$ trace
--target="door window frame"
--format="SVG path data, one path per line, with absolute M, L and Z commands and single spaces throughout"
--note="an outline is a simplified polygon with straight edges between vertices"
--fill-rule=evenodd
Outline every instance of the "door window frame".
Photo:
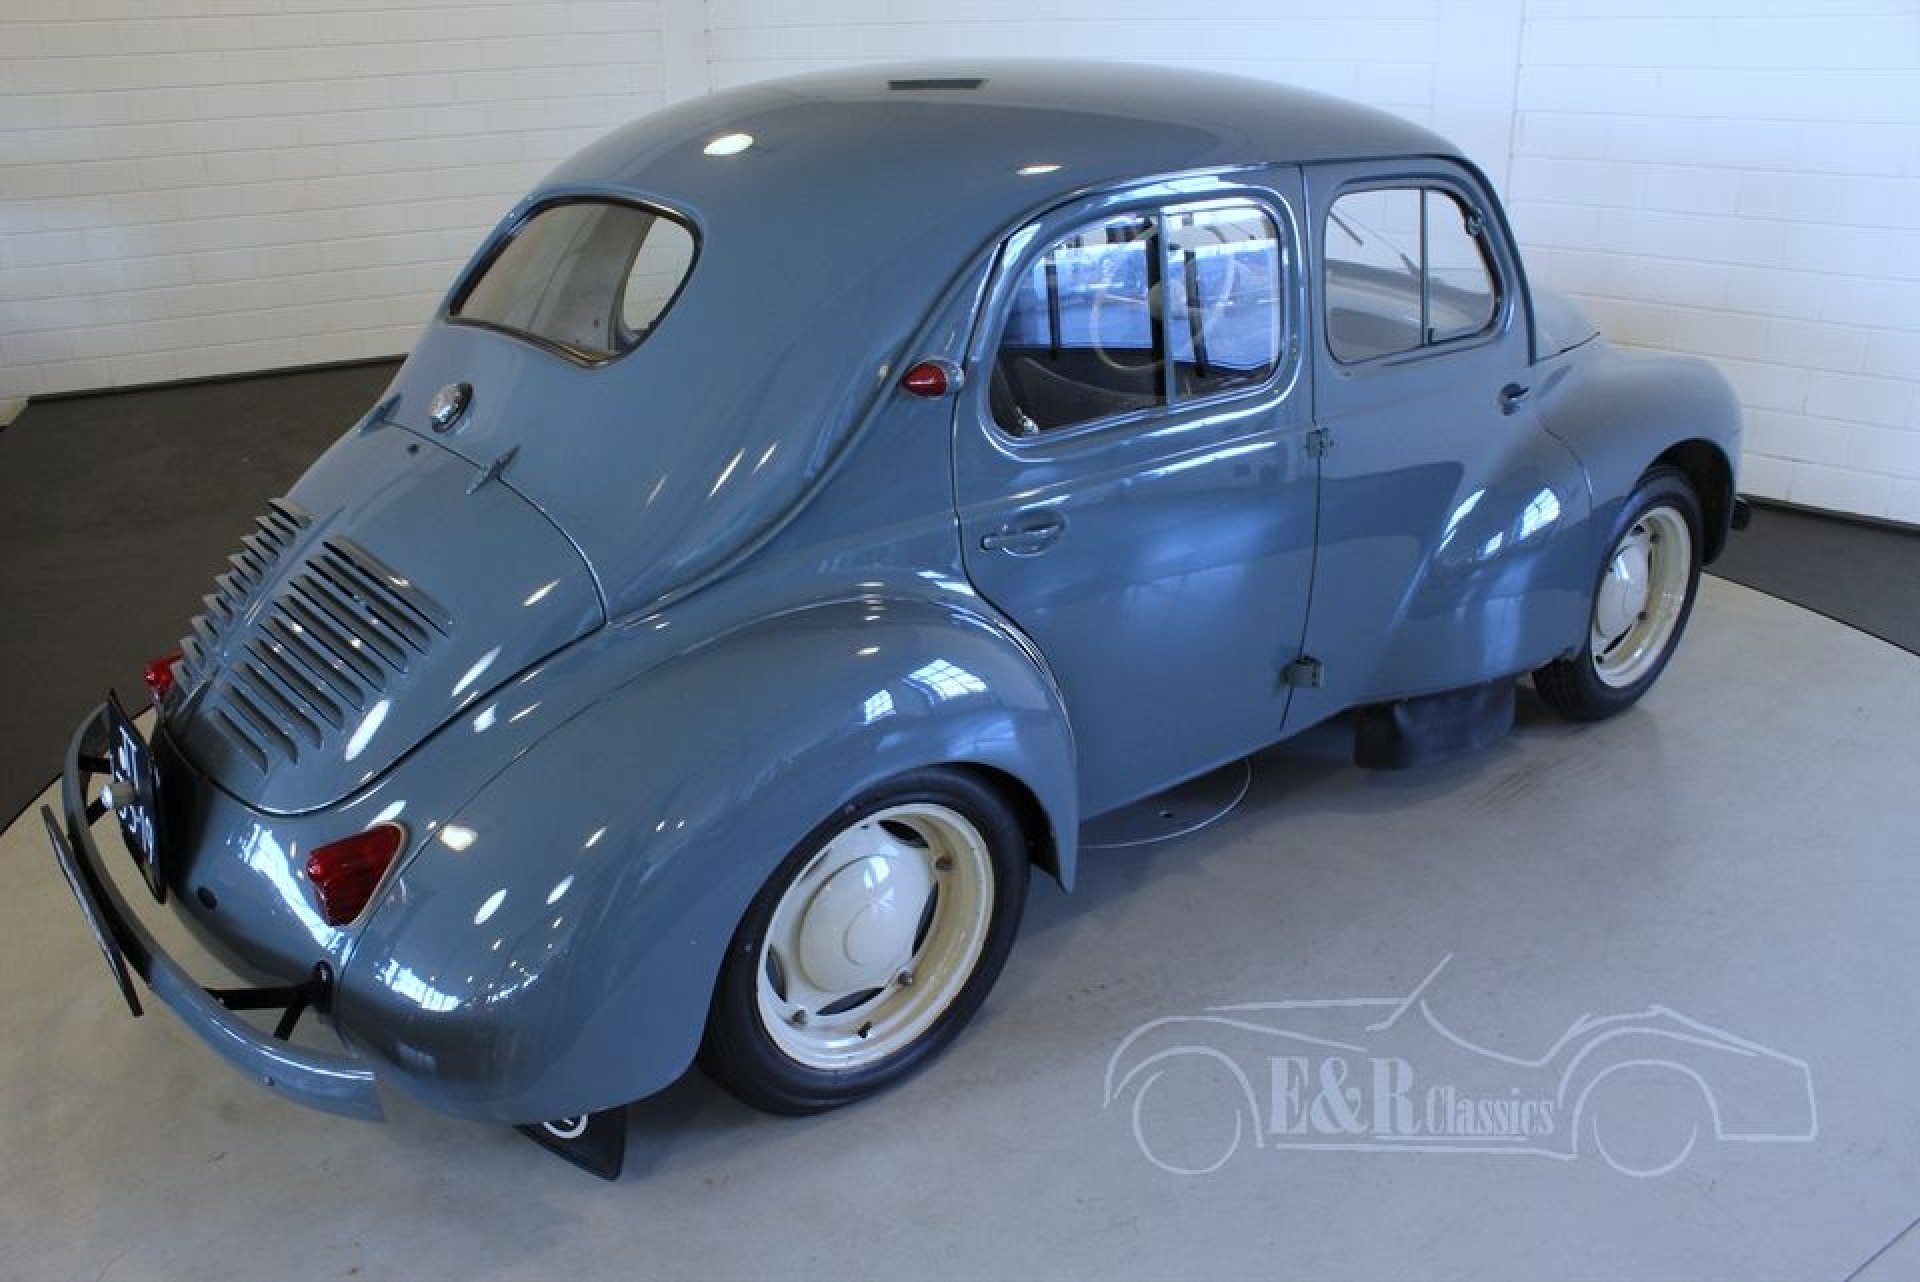
M 1503 341 L 1512 327 L 1523 287 L 1497 206 L 1461 176 L 1442 170 L 1395 169 L 1350 178 L 1336 186 L 1319 215 L 1314 242 L 1317 259 L 1312 275 L 1316 293 L 1311 305 L 1323 355 L 1343 374 L 1414 364 Z M 1453 197 L 1480 224 L 1479 247 L 1496 299 L 1490 322 L 1477 332 L 1435 342 L 1424 342 L 1410 348 L 1351 361 L 1333 351 L 1327 308 L 1329 303 L 1327 248 L 1332 214 L 1343 197 L 1354 193 L 1382 190 L 1440 191 Z M 1429 287 L 1426 268 L 1425 217 L 1423 206 L 1421 284 L 1423 316 Z
M 1285 194 L 1245 177 L 1205 175 L 1113 190 L 1042 213 L 1002 240 L 968 347 L 967 364 L 975 414 L 994 447 L 1015 456 L 1042 453 L 1052 447 L 1119 435 L 1143 435 L 1192 427 L 1226 412 L 1239 412 L 1285 401 L 1299 381 L 1306 364 L 1310 272 L 1304 269 L 1306 242 L 1304 225 Z M 1022 436 L 998 424 L 987 398 L 993 369 L 1018 287 L 1036 262 L 1063 239 L 1116 218 L 1141 214 L 1154 218 L 1161 281 L 1169 270 L 1169 239 L 1162 215 L 1167 211 L 1248 206 L 1269 218 L 1276 232 L 1283 283 L 1278 293 L 1280 345 L 1275 368 L 1262 383 L 1180 400 L 1170 375 L 1171 341 L 1163 342 L 1160 379 L 1166 399 L 1162 403 Z M 1172 298 L 1163 283 L 1155 324 L 1164 333 L 1172 319 Z

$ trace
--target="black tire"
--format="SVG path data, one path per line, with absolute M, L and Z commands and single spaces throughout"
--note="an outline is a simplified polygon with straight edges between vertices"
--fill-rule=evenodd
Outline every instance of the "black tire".
M 931 768 L 902 774 L 858 796 L 812 830 L 782 862 L 755 897 L 732 937 L 717 984 L 700 1053 L 700 1065 L 712 1078 L 749 1105 L 775 1114 L 804 1115 L 839 1107 L 883 1090 L 919 1069 L 954 1039 L 985 999 L 1010 952 L 1024 907 L 1030 866 L 1026 837 L 1014 808 L 980 776 L 961 769 Z M 759 1003 L 763 943 L 784 893 L 827 843 L 868 815 L 911 803 L 929 803 L 949 809 L 967 820 L 983 839 L 994 883 L 984 942 L 970 973 L 945 1009 L 916 1038 L 881 1061 L 851 1069 L 826 1069 L 802 1063 L 782 1050 L 765 1027 Z
M 1645 671 L 1629 684 L 1616 685 L 1602 679 L 1591 646 L 1584 640 L 1576 654 L 1554 661 L 1534 671 L 1532 680 L 1539 695 L 1560 714 L 1574 721 L 1597 721 L 1616 715 L 1637 701 L 1661 674 L 1684 633 L 1696 596 L 1705 534 L 1701 504 L 1686 475 L 1677 468 L 1663 465 L 1652 468 L 1642 477 L 1607 536 L 1604 555 L 1594 577 L 1594 593 L 1589 606 L 1589 628 L 1614 556 L 1623 539 L 1657 508 L 1672 509 L 1685 523 L 1690 541 L 1685 593 L 1674 627 Z

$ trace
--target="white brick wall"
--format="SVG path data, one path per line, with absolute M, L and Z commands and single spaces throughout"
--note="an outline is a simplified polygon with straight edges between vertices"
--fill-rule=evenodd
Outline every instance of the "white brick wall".
M 400 351 L 482 228 L 550 163 L 607 126 L 671 99 L 798 70 L 901 57 L 1036 54 L 1166 61 L 1270 77 L 1367 101 L 1437 128 L 1474 154 L 1504 190 L 1536 278 L 1582 297 L 1620 342 L 1709 355 L 1733 378 L 1749 411 L 1748 490 L 1798 502 L 1920 523 L 1920 14 L 1912 0 L 1263 0 L 1111 0 L 1100 7 L 1060 0 L 522 0 L 8 0 L 0 24 L 0 397 Z
M 1920 524 L 1920 7 L 1897 0 L 1620 0 L 1614 3 L 1527 0 L 1508 201 L 1536 277 L 1582 297 L 1618 342 L 1712 356 L 1733 381 L 1749 411 L 1744 484 L 1751 493 Z
M 821 0 L 802 5 L 781 0 L 707 0 L 709 70 L 716 89 L 800 71 L 886 59 L 983 56 L 1047 56 L 1159 62 L 1261 76 L 1370 103 L 1438 128 L 1483 157 L 1497 178 L 1505 167 L 1519 36 L 1519 0 L 1375 0 L 1368 5 L 1325 0 L 1186 0 L 1113 0 L 1096 6 L 1076 0 Z
M 590 138 L 663 102 L 662 11 L 676 0 L 519 0 L 6 0 L 0 11 L 0 402 L 21 396 L 402 352 L 478 237 L 542 172 Z

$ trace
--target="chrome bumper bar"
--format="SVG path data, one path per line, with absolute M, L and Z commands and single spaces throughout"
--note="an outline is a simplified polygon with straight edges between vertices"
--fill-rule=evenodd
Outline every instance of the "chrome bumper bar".
M 128 905 L 106 869 L 90 829 L 105 812 L 104 804 L 87 796 L 93 778 L 108 774 L 108 707 L 103 703 L 77 729 L 66 754 L 62 779 L 63 825 L 48 806 L 41 811 L 57 861 L 133 1015 L 140 1016 L 143 1008 L 129 976 L 134 974 L 206 1044 L 233 1066 L 279 1096 L 317 1110 L 367 1120 L 383 1119 L 374 1073 L 364 1063 L 349 1056 L 293 1046 L 286 1040 L 299 1016 L 310 1006 L 324 1010 L 333 984 L 324 964 L 303 984 L 267 988 L 209 989 L 196 981 L 160 947 Z M 281 1010 L 278 1027 L 270 1033 L 237 1016 L 236 1010 Z

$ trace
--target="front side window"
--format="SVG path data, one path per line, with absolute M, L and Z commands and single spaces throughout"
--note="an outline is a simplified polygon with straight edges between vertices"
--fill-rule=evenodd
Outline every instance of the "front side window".
M 1360 362 L 1488 332 L 1497 320 L 1498 292 L 1484 245 L 1484 230 L 1479 216 L 1447 190 L 1422 187 L 1394 187 L 1351 192 L 1339 197 L 1330 210 L 1324 237 L 1326 330 L 1330 351 L 1344 363 Z
M 652 332 L 684 282 L 694 257 L 694 237 L 686 226 L 657 211 L 612 202 L 576 201 L 542 208 L 526 220 L 486 264 L 448 312 L 451 318 L 507 331 L 557 349 L 577 360 L 596 363 L 631 350 Z
M 1013 435 L 1027 436 L 1264 384 L 1278 369 L 1284 323 L 1281 290 L 1284 254 L 1277 226 L 1265 211 L 1243 201 L 1116 216 L 1077 230 L 1050 245 L 1020 276 L 997 349 L 989 397 L 994 420 Z

